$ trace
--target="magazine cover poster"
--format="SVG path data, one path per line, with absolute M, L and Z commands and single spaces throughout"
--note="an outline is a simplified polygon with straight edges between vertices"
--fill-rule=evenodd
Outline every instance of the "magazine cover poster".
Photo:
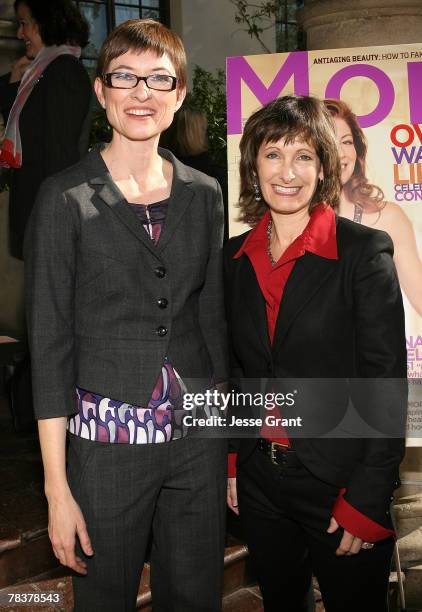
M 230 235 L 236 235 L 249 229 L 237 221 L 239 145 L 244 123 L 252 113 L 271 100 L 286 94 L 313 95 L 322 99 L 332 99 L 344 101 L 356 116 L 367 140 L 366 176 L 379 195 L 379 208 L 371 211 L 362 206 L 361 223 L 386 231 L 391 235 L 394 243 L 396 263 L 405 305 L 409 388 L 408 446 L 422 446 L 422 103 L 422 44 L 408 44 L 230 57 L 227 60 L 227 113 Z M 359 214 L 359 202 L 354 210 Z

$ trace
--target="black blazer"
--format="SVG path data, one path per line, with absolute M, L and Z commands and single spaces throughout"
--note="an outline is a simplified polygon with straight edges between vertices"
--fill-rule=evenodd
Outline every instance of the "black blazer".
M 173 183 L 167 215 L 159 242 L 155 245 L 113 181 L 97 146 L 79 163 L 47 179 L 41 187 L 25 237 L 25 285 L 32 366 L 34 406 L 37 419 L 75 414 L 75 386 L 138 406 L 145 406 L 149 400 L 166 355 L 189 388 L 210 384 L 212 376 L 218 382 L 227 380 L 227 352 L 223 294 L 222 259 L 223 215 L 221 192 L 216 180 L 183 165 L 168 151 L 160 148 L 160 154 L 173 164 Z
M 392 490 L 399 485 L 398 469 L 404 453 L 404 432 L 407 396 L 404 318 L 401 293 L 392 259 L 393 251 L 392 241 L 386 233 L 364 227 L 342 218 L 337 218 L 338 260 L 326 259 L 307 252 L 296 263 L 286 285 L 280 308 L 272 348 L 268 338 L 265 304 L 253 268 L 247 255 L 233 259 L 248 234 L 232 238 L 225 248 L 225 267 L 227 314 L 231 351 L 231 375 L 237 388 L 251 391 L 252 379 L 270 379 L 272 389 L 278 378 L 277 390 L 298 391 L 295 411 L 303 417 L 304 433 L 288 430 L 292 445 L 304 465 L 320 479 L 347 489 L 345 499 L 364 514 L 387 527 L 391 526 L 389 512 Z M 359 417 L 381 434 L 378 438 L 354 437 L 342 430 L 342 420 L 350 410 L 350 400 Z M 238 451 L 238 465 L 245 461 L 256 445 L 256 438 L 233 440 L 233 450 Z M 293 416 L 295 410 L 290 408 L 282 416 Z M 336 430 L 336 437 L 329 437 L 332 430 Z
M 9 200 L 10 246 L 12 255 L 21 259 L 24 233 L 27 221 L 34 204 L 37 192 L 42 181 L 50 175 L 61 170 L 74 163 L 87 151 L 90 126 L 90 110 L 92 99 L 92 87 L 86 70 L 74 56 L 66 54 L 58 57 L 49 64 L 34 87 L 21 112 L 19 123 L 22 146 L 23 164 L 21 168 L 12 171 Z M 0 109 L 6 122 L 15 98 L 19 83 L 9 84 L 9 74 L 0 77 Z

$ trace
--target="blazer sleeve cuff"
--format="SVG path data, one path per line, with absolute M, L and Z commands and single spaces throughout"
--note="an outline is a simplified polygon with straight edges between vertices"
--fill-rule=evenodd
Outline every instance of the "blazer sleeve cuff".
M 237 474 L 236 462 L 237 460 L 237 453 L 232 452 L 228 454 L 228 478 L 235 478 Z
M 396 535 L 394 531 L 386 528 L 374 521 L 357 510 L 345 500 L 343 496 L 345 489 L 342 489 L 339 496 L 336 501 L 333 508 L 332 515 L 339 525 L 355 536 L 367 542 L 376 542 Z

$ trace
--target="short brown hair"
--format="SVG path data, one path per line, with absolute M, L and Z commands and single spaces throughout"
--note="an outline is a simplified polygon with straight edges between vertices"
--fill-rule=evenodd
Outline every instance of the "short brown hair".
M 314 147 L 323 169 L 324 179 L 317 187 L 309 207 L 310 212 L 320 202 L 325 202 L 334 207 L 338 205 L 341 189 L 341 173 L 339 156 L 334 132 L 329 113 L 319 99 L 309 96 L 296 96 L 291 95 L 281 97 L 269 103 L 249 117 L 245 125 L 243 135 L 240 142 L 240 196 L 239 200 L 240 220 L 252 226 L 256 225 L 268 209 L 264 200 L 256 201 L 253 185 L 254 177 L 257 173 L 256 159 L 259 149 L 263 143 L 276 142 L 284 137 L 286 144 L 300 138 Z
M 357 157 L 354 170 L 352 175 L 348 181 L 343 187 L 345 193 L 351 202 L 359 204 L 368 209 L 379 211 L 385 206 L 384 194 L 381 188 L 375 185 L 370 184 L 366 176 L 366 167 L 367 141 L 362 129 L 359 124 L 356 116 L 348 105 L 342 101 L 333 99 L 327 99 L 323 102 L 333 118 L 337 117 L 344 120 L 350 128 Z
M 186 56 L 183 44 L 179 36 L 157 21 L 150 19 L 132 19 L 124 22 L 114 29 L 108 36 L 101 49 L 97 65 L 97 77 L 102 78 L 112 60 L 130 51 L 139 52 L 150 50 L 160 57 L 167 54 L 175 69 L 179 87 L 184 88 L 187 82 L 186 65 Z

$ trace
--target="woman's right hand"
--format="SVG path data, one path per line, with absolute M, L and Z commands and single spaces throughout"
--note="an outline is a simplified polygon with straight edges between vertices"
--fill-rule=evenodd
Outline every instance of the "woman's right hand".
M 239 515 L 239 512 L 237 496 L 237 481 L 236 477 L 232 478 L 227 478 L 227 503 L 229 508 L 237 515 Z
M 10 84 L 21 80 L 27 68 L 32 62 L 33 60 L 23 56 L 17 60 L 13 65 L 11 71 L 11 75 L 9 80 Z
M 86 563 L 79 557 L 75 553 L 75 535 L 77 535 L 82 549 L 85 554 L 89 556 L 94 553 L 86 527 L 85 521 L 79 506 L 69 491 L 62 496 L 49 499 L 49 523 L 48 530 L 54 553 L 60 563 L 72 569 L 81 574 L 87 574 Z

